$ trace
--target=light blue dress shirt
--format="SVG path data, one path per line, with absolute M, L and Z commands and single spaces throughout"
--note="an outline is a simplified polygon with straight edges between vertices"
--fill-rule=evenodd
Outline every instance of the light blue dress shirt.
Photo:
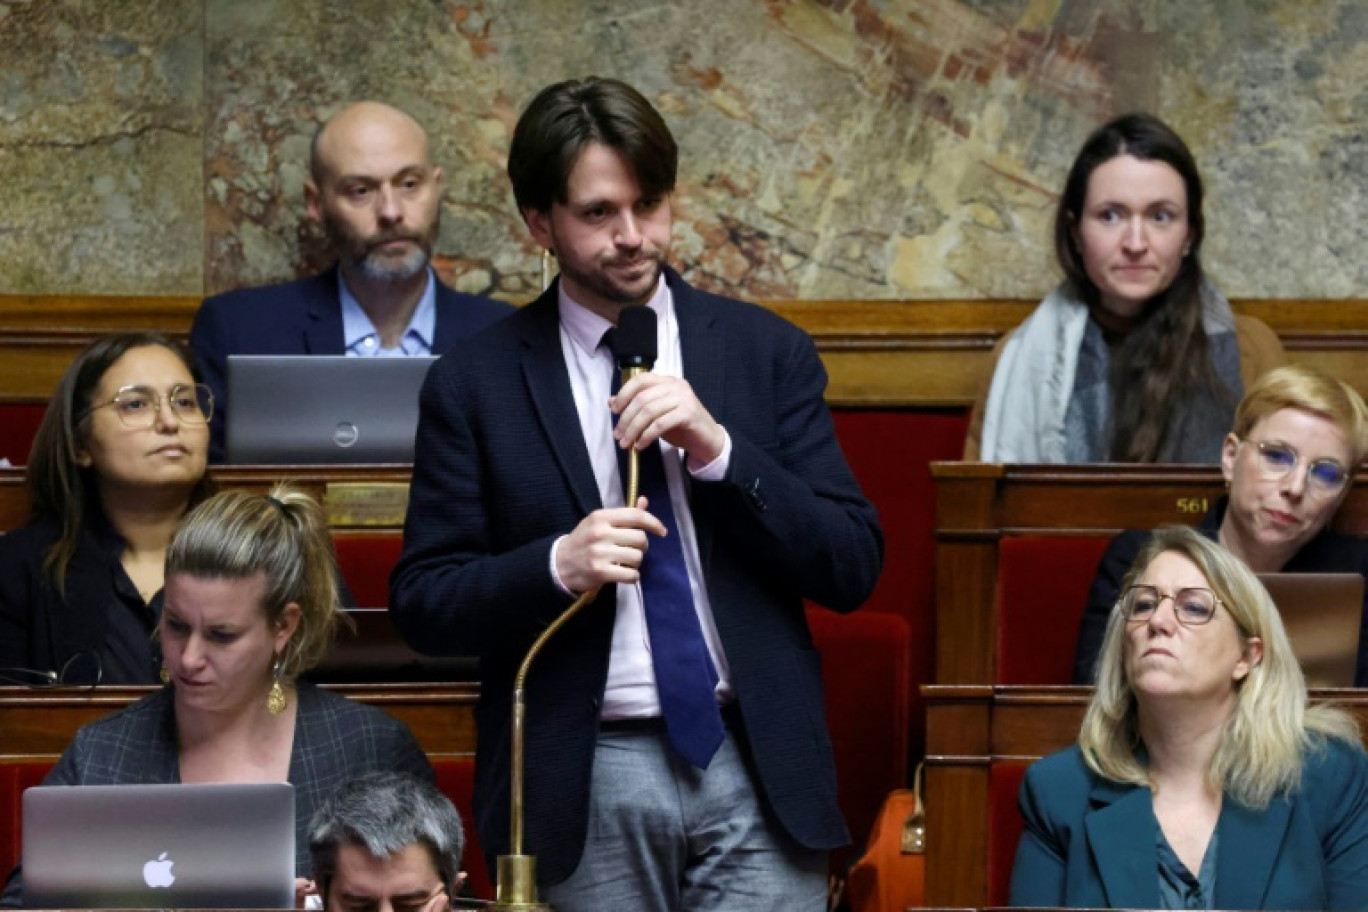
M 435 278 L 430 267 L 427 271 L 428 281 L 410 321 L 397 347 L 390 349 L 382 348 L 379 333 L 348 287 L 344 276 L 338 275 L 345 351 L 348 356 L 371 357 L 396 357 L 426 355 L 432 354 L 435 331 Z

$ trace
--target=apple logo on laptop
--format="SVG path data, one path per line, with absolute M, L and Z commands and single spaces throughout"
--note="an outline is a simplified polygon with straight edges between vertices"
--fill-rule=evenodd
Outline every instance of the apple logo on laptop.
M 175 877 L 172 872 L 173 860 L 166 859 L 168 852 L 164 851 L 157 859 L 146 862 L 143 868 L 143 876 L 148 888 L 164 888 L 169 887 L 175 882 Z

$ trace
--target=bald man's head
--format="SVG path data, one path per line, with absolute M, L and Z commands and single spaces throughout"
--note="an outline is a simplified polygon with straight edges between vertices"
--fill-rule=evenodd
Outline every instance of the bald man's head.
M 310 148 L 310 171 L 312 179 L 316 184 L 322 181 L 326 173 L 334 167 L 339 156 L 345 157 L 349 152 L 371 149 L 378 145 L 400 144 L 409 146 L 430 165 L 430 156 L 426 132 L 413 117 L 398 109 L 380 102 L 362 101 L 348 106 L 321 125 L 315 132 Z
M 347 107 L 319 128 L 311 145 L 310 178 L 304 190 L 309 214 L 323 226 L 345 273 L 375 281 L 404 281 L 415 278 L 428 264 L 438 232 L 441 195 L 441 169 L 432 164 L 426 133 L 414 118 L 396 108 L 376 102 L 358 102 Z

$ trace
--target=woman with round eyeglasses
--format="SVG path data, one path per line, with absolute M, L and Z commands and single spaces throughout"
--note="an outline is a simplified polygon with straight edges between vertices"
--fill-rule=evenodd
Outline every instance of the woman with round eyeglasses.
M 1170 525 L 1154 532 L 1140 550 L 1109 616 L 1098 665 L 1098 680 L 1076 744 L 1029 767 L 1018 800 L 1025 823 L 1014 864 L 1009 901 L 1012 906 L 1171 909 L 1368 909 L 1368 762 L 1355 721 L 1340 709 L 1310 705 L 1301 671 L 1271 599 L 1247 564 L 1195 529 Z
M 0 677 L 8 684 L 157 684 L 162 659 L 152 637 L 161 608 L 165 555 L 174 530 L 186 511 L 212 493 L 206 465 L 212 397 L 200 379 L 188 348 L 160 332 L 130 332 L 104 337 L 78 356 L 60 380 L 34 442 L 27 467 L 32 519 L 27 526 L 0 537 Z
M 1368 543 L 1328 528 L 1352 486 L 1353 474 L 1368 449 L 1368 408 L 1353 387 L 1315 368 L 1297 363 L 1272 370 L 1255 382 L 1237 408 L 1233 428 L 1222 445 L 1221 466 L 1229 493 L 1217 501 L 1197 529 L 1220 543 L 1257 573 L 1353 572 L 1368 576 Z M 1095 664 L 1110 613 L 1120 591 L 1121 579 L 1150 533 L 1131 529 L 1112 540 L 1099 563 L 1080 628 L 1074 672 L 1074 684 L 1093 683 Z M 1368 594 L 1366 590 L 1364 636 L 1360 643 L 1356 685 L 1368 687 Z

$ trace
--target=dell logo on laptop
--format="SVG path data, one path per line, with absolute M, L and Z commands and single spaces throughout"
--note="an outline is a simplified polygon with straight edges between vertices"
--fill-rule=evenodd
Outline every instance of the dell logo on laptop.
M 350 422 L 344 421 L 338 424 L 335 429 L 333 435 L 333 440 L 336 445 L 344 448 L 353 446 L 359 440 L 359 430 L 356 425 Z

